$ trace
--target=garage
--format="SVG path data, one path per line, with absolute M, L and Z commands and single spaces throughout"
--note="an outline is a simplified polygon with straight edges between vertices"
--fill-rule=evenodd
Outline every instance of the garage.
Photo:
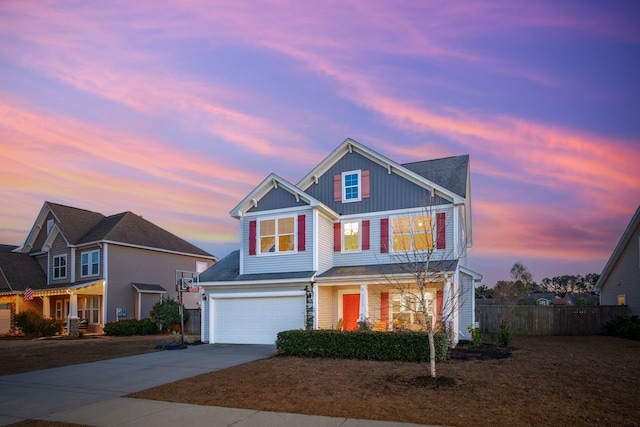
M 305 322 L 305 295 L 297 292 L 293 295 L 279 295 L 267 294 L 249 297 L 234 295 L 210 295 L 210 329 L 213 333 L 209 342 L 214 343 L 255 344 L 274 344 L 278 333 L 285 330 L 298 329 L 303 329 Z

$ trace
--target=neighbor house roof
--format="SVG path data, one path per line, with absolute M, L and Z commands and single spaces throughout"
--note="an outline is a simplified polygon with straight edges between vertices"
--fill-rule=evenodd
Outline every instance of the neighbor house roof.
M 604 268 L 592 292 L 600 292 L 602 287 L 629 242 L 635 231 L 640 225 L 640 205 L 639 205 L 616 247 Z
M 46 288 L 47 284 L 46 276 L 36 259 L 28 254 L 9 252 L 0 252 L 0 293 L 5 292 L 23 292 L 26 288 L 39 289 Z

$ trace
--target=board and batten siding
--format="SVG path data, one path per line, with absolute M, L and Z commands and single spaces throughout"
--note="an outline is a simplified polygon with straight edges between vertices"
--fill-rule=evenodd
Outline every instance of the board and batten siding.
M 392 225 L 391 218 L 397 217 L 422 215 L 425 214 L 424 209 L 413 209 L 411 210 L 401 210 L 390 212 L 385 212 L 384 215 L 368 215 L 364 217 L 354 216 L 346 217 L 342 218 L 342 222 L 365 219 L 370 221 L 370 249 L 366 250 L 347 252 L 333 252 L 333 266 L 340 266 L 370 265 L 381 264 L 387 264 L 401 262 L 400 258 L 407 254 L 399 253 L 394 253 L 392 249 L 392 233 L 390 228 L 389 229 L 389 253 L 381 253 L 381 219 L 385 218 L 389 219 L 389 228 Z M 454 209 L 452 205 L 435 207 L 432 209 L 433 221 L 436 222 L 436 213 L 445 213 L 445 222 L 446 230 L 445 249 L 435 249 L 432 259 L 432 262 L 443 260 L 457 259 L 460 255 L 455 253 L 456 249 L 454 245 L 454 219 L 453 215 Z M 434 236 L 434 246 L 436 243 L 436 236 Z
M 244 216 L 242 223 L 242 234 L 243 238 L 242 247 L 243 254 L 242 259 L 243 265 L 242 274 L 276 273 L 287 272 L 309 271 L 313 270 L 313 265 L 314 245 L 312 244 L 313 234 L 313 213 L 311 208 L 304 208 L 280 213 L 266 212 L 262 215 Z M 292 253 L 274 254 L 259 254 L 259 243 L 256 243 L 257 251 L 257 255 L 249 255 L 249 239 L 250 233 L 249 229 L 251 221 L 259 221 L 262 219 L 291 216 L 294 216 L 296 246 L 298 228 L 297 217 L 300 215 L 305 215 L 305 251 L 297 251 Z
M 257 206 L 252 207 L 246 212 L 250 213 L 259 212 L 264 212 L 279 209 L 308 206 L 308 203 L 302 200 L 297 200 L 293 194 L 283 188 L 277 187 L 279 188 L 273 188 L 258 201 L 257 202 Z
M 389 174 L 388 169 L 372 161 L 358 153 L 354 152 L 346 154 L 332 166 L 318 179 L 318 183 L 309 187 L 304 191 L 342 215 L 350 215 L 375 212 L 422 207 L 428 203 L 430 194 L 428 190 L 417 185 L 394 173 Z M 334 176 L 354 170 L 369 171 L 370 189 L 370 196 L 357 202 L 342 203 L 334 201 Z M 449 204 L 447 200 L 438 200 L 435 204 Z

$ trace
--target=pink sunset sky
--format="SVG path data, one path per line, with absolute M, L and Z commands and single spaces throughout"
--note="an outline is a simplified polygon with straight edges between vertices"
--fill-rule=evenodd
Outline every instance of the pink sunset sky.
M 468 265 L 483 276 L 487 287 L 509 277 L 509 268 L 518 260 L 528 266 L 536 281 L 557 275 L 600 273 L 640 201 L 640 3 L 627 1 L 338 1 L 1 1 L 0 7 L 0 243 L 22 245 L 45 200 L 110 214 L 132 211 L 221 258 L 239 246 L 239 225 L 228 212 L 272 171 L 295 184 L 348 136 L 400 163 L 469 153 L 475 238 Z

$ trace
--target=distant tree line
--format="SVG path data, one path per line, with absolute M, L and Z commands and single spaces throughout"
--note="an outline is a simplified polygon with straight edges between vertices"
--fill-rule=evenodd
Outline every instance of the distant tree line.
M 542 279 L 541 283 L 536 283 L 533 279 L 533 275 L 524 264 L 520 262 L 516 262 L 513 266 L 510 271 L 511 280 L 504 280 L 498 281 L 494 287 L 490 288 L 484 285 L 480 286 L 475 289 L 475 298 L 493 298 L 498 299 L 505 305 L 517 304 L 527 293 L 540 292 L 549 292 L 564 298 L 567 294 L 584 293 L 591 293 L 600 276 L 598 273 L 591 273 L 584 276 L 580 275 L 565 275 Z

